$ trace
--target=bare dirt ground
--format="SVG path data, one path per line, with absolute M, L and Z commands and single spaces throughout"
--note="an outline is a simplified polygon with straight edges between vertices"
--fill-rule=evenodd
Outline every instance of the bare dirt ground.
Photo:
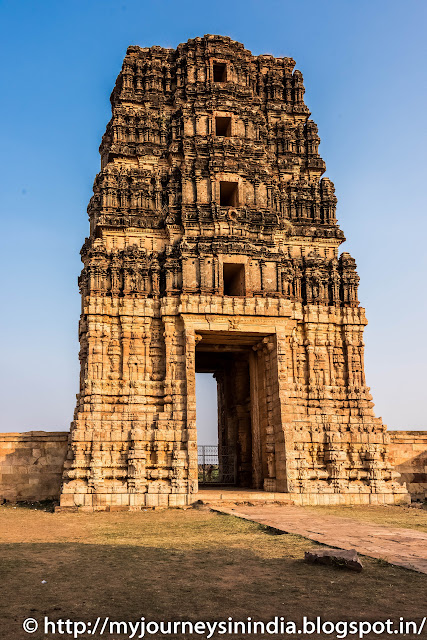
M 280 615 L 298 621 L 304 616 L 333 620 L 352 620 L 419 619 L 426 614 L 427 576 L 392 566 L 377 560 L 363 557 L 364 571 L 358 574 L 328 567 L 309 565 L 303 562 L 304 551 L 314 546 L 313 542 L 294 535 L 274 535 L 274 531 L 260 525 L 207 511 L 179 510 L 107 513 L 55 513 L 6 506 L 0 508 L 0 618 L 4 626 L 0 637 L 15 640 L 45 637 L 43 633 L 25 634 L 22 629 L 22 621 L 29 616 L 39 620 L 46 616 L 50 619 L 95 620 L 97 616 L 134 621 L 143 616 L 148 620 L 223 620 L 230 616 L 235 620 L 244 620 L 249 616 L 263 621 Z

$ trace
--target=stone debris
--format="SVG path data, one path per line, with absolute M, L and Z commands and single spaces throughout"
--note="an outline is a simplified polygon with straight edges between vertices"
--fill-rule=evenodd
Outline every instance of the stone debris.
M 210 511 L 212 510 L 211 505 L 206 503 L 201 500 L 196 500 L 198 501 L 194 502 L 193 503 L 191 506 L 192 508 L 200 511 Z
M 313 549 L 305 552 L 305 561 L 309 563 L 315 564 L 332 565 L 337 567 L 349 569 L 353 571 L 362 572 L 363 566 L 355 549 L 347 550 L 328 548 Z

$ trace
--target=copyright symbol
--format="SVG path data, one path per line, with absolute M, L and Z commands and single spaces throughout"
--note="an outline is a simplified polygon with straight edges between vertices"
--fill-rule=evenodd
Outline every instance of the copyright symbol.
M 28 618 L 24 620 L 23 625 L 22 625 L 25 632 L 30 633 L 34 633 L 38 628 L 38 623 L 36 619 L 32 618 Z

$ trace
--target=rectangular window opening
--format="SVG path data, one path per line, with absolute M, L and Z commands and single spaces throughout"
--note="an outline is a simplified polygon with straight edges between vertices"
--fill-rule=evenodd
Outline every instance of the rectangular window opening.
M 217 136 L 231 137 L 231 117 L 215 117 L 215 131 Z
M 227 67 L 225 63 L 214 63 L 213 66 L 213 74 L 214 82 L 219 83 L 223 83 L 227 81 Z
M 226 296 L 245 296 L 245 268 L 243 264 L 225 263 L 223 266 L 223 272 L 224 294 Z
M 220 206 L 233 207 L 238 207 L 238 183 L 236 182 L 220 181 Z

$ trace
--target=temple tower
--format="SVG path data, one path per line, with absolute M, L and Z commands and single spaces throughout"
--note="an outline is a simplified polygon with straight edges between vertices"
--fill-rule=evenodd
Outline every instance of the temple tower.
M 380 419 L 374 417 L 372 399 L 365 381 L 363 351 L 364 310 L 357 301 L 358 278 L 354 258 L 337 250 L 345 238 L 336 221 L 336 199 L 332 182 L 324 176 L 325 164 L 318 152 L 320 137 L 304 101 L 303 78 L 292 59 L 253 54 L 229 37 L 204 35 L 172 49 L 129 47 L 111 97 L 112 115 L 100 147 L 101 165 L 89 206 L 90 234 L 82 248 L 80 344 L 81 378 L 64 477 L 61 505 L 94 508 L 186 505 L 197 499 L 198 477 L 195 402 L 195 371 L 214 371 L 218 383 L 220 447 L 232 447 L 236 454 L 236 485 L 287 494 L 301 504 L 392 502 L 406 500 L 406 490 L 397 483 L 387 457 L 388 435 Z

